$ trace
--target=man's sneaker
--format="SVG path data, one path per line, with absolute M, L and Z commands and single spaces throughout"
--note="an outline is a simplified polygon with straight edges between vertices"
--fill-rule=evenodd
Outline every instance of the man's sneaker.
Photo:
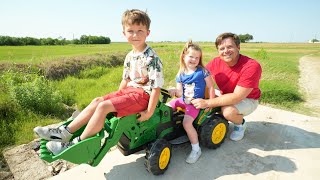
M 190 164 L 192 164 L 196 162 L 199 158 L 201 155 L 201 149 L 198 150 L 200 151 L 196 151 L 192 150 L 188 157 L 187 156 L 186 162 Z
M 64 142 L 50 141 L 46 143 L 46 145 L 47 149 L 53 153 L 55 155 L 59 154 L 60 153 L 69 147 L 79 142 L 79 137 L 77 137 L 72 140 L 73 141 L 68 142 Z
M 234 141 L 238 141 L 242 139 L 244 136 L 244 135 L 246 128 L 246 123 L 244 119 L 243 122 L 244 120 L 243 124 L 238 125 L 234 124 L 234 129 L 230 136 L 230 139 Z
M 69 142 L 72 136 L 72 134 L 68 132 L 68 130 L 64 127 L 66 126 L 61 126 L 57 128 L 39 127 L 35 127 L 33 131 L 40 137 L 47 140 L 51 141 L 68 142 Z

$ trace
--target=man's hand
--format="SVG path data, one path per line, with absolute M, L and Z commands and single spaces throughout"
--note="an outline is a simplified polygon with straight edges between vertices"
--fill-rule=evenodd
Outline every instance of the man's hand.
M 138 113 L 140 116 L 137 120 L 141 122 L 148 120 L 153 114 L 154 113 L 151 113 L 146 110 Z
M 196 109 L 202 109 L 207 108 L 209 107 L 208 102 L 208 100 L 203 100 L 205 99 L 197 98 L 199 99 L 195 99 L 191 100 L 191 102 L 194 106 Z

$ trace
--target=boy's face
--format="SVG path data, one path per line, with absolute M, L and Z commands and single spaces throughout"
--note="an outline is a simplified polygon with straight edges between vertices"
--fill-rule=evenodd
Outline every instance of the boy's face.
M 129 44 L 130 44 L 133 46 L 138 48 L 144 46 L 145 44 L 146 39 L 150 32 L 145 25 L 139 24 L 133 24 L 131 25 L 126 25 L 125 24 L 123 33 L 127 40 Z

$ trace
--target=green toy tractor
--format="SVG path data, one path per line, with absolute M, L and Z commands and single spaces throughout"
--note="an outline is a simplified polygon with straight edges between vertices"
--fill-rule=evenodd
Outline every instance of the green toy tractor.
M 104 128 L 94 136 L 84 140 L 70 147 L 57 155 L 53 155 L 46 147 L 47 141 L 42 139 L 40 143 L 40 158 L 48 162 L 51 162 L 59 159 L 63 159 L 76 164 L 87 163 L 93 166 L 97 166 L 106 154 L 113 146 L 117 145 L 122 154 L 126 156 L 145 149 L 146 153 L 145 160 L 145 165 L 147 170 L 155 175 L 163 174 L 167 169 L 169 165 L 172 153 L 172 144 L 169 142 L 186 135 L 182 123 L 184 113 L 182 109 L 175 112 L 169 107 L 164 104 L 170 96 L 167 90 L 161 89 L 162 98 L 158 103 L 153 115 L 149 120 L 142 122 L 137 121 L 137 115 L 132 115 L 119 118 L 114 116 L 111 112 L 106 118 Z M 212 149 L 218 148 L 224 141 L 226 137 L 228 129 L 228 123 L 220 113 L 218 109 L 211 110 L 201 110 L 198 116 L 194 122 L 194 126 L 198 132 L 200 144 L 205 147 Z M 85 127 L 82 128 L 75 132 L 73 138 L 79 136 L 83 131 Z M 68 125 L 74 118 L 71 118 L 62 125 Z

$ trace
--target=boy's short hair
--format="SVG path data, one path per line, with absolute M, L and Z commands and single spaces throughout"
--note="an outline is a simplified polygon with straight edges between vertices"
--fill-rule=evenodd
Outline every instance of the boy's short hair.
M 218 50 L 218 47 L 224 39 L 229 38 L 231 37 L 237 46 L 241 45 L 240 44 L 240 40 L 239 36 L 233 33 L 227 32 L 225 33 L 223 33 L 219 35 L 216 39 L 215 44 L 215 45 Z
M 147 13 L 137 9 L 133 9 L 131 10 L 127 10 L 123 13 L 122 20 L 122 26 L 124 27 L 126 25 L 131 25 L 136 24 L 140 25 L 141 24 L 146 26 L 149 31 L 151 21 Z

